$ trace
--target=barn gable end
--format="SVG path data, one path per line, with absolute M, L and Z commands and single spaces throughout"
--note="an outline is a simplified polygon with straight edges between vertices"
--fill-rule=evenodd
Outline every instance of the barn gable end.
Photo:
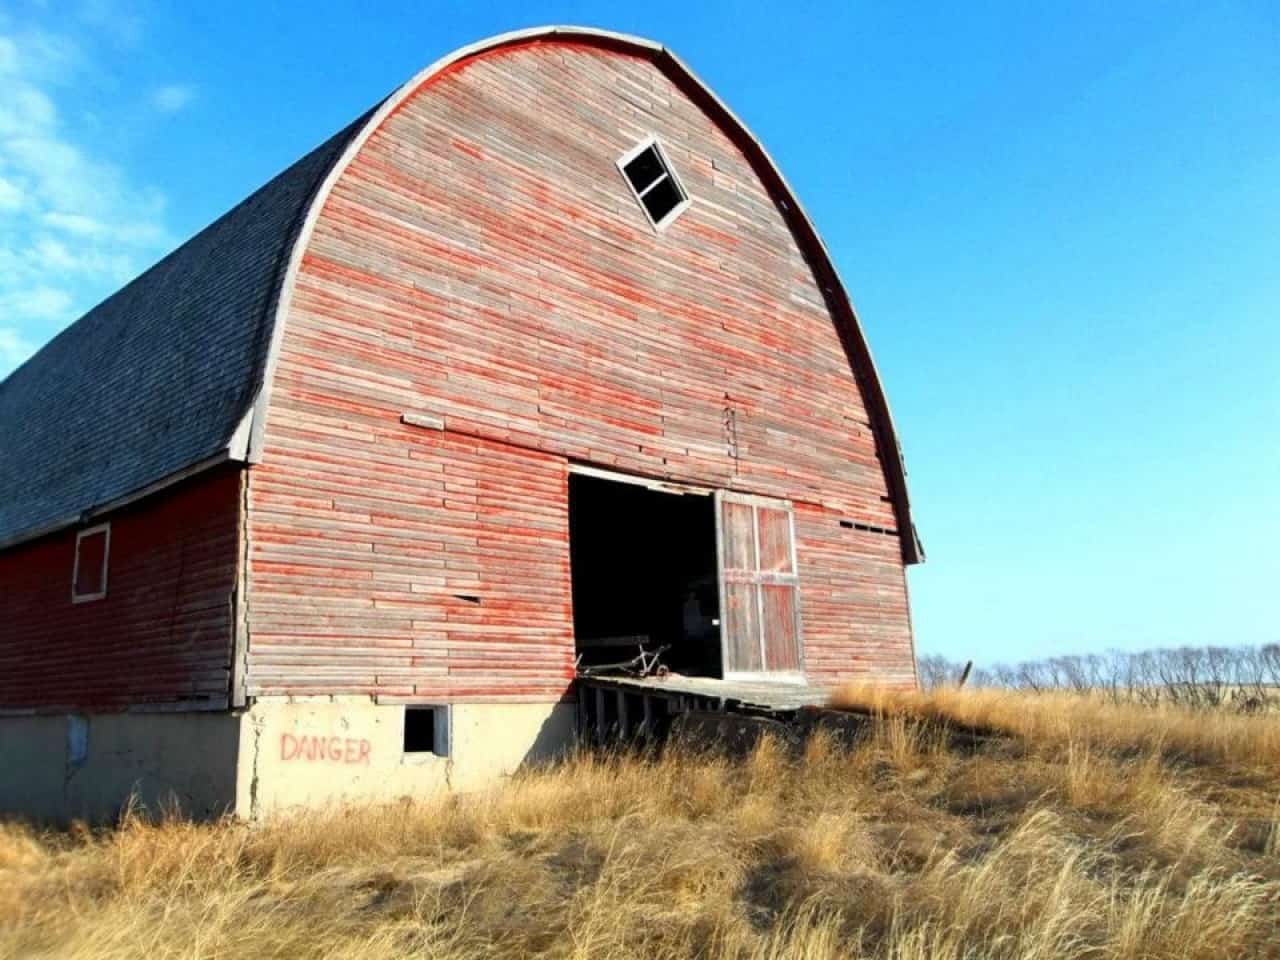
M 574 670 L 567 477 L 573 462 L 718 489 L 740 490 L 795 502 L 808 678 L 819 683 L 866 675 L 909 684 L 914 678 L 904 574 L 899 504 L 881 453 L 886 437 L 868 397 L 822 258 L 801 243 L 787 199 L 674 63 L 645 49 L 578 36 L 537 38 L 490 46 L 423 78 L 387 102 L 331 182 L 296 254 L 249 500 L 249 696 L 330 690 L 406 699 L 543 700 L 563 695 Z M 692 200 L 689 209 L 660 233 L 652 228 L 614 165 L 619 156 L 656 135 Z

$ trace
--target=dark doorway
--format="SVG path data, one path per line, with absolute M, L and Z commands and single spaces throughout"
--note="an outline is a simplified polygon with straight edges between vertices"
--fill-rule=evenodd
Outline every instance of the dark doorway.
M 621 662 L 637 656 L 641 642 L 650 653 L 663 644 L 670 647 L 660 662 L 685 675 L 720 677 L 722 673 L 714 501 L 710 496 L 669 493 L 639 485 L 572 473 L 569 479 L 569 517 L 574 625 L 577 649 L 584 667 Z

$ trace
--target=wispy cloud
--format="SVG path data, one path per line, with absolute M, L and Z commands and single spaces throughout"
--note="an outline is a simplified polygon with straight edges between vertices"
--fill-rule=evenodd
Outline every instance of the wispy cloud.
M 191 86 L 180 84 L 173 84 L 160 87 L 153 91 L 151 97 L 152 106 L 161 113 L 174 113 L 183 109 L 191 103 L 195 96 L 195 91 Z
M 146 23 L 134 4 L 123 0 L 80 0 L 77 13 L 80 19 L 96 31 L 104 33 L 119 45 L 128 48 L 137 47 L 142 41 Z
M 7 314 L 32 319 L 53 321 L 63 317 L 72 305 L 72 297 L 66 290 L 43 286 L 37 286 L 0 295 L 0 309 Z
M 35 344 L 26 339 L 14 328 L 0 326 L 0 370 L 8 371 L 14 369 L 26 360 L 35 350 Z
M 22 207 L 24 197 L 22 190 L 18 185 L 4 177 L 0 177 L 0 213 L 16 211 Z
M 76 87 L 93 81 L 96 72 L 92 59 L 71 37 L 34 27 L 20 26 L 0 14 L 0 379 L 38 346 L 173 245 L 165 223 L 165 197 L 158 191 L 135 182 L 121 167 L 97 155 L 78 134 Z M 176 110 L 189 99 L 191 90 L 174 86 L 152 108 Z M 108 7 L 100 4 L 96 15 L 107 16 Z

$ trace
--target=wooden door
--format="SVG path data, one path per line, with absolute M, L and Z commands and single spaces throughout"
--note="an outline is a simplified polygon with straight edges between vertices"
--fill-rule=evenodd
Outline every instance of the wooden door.
M 717 528 L 720 575 L 722 658 L 725 678 L 803 679 L 801 648 L 798 571 L 796 565 L 793 512 L 790 503 L 723 491 L 717 492 Z

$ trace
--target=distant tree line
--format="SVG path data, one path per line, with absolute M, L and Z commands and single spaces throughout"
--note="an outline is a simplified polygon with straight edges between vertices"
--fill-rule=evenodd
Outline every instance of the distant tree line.
M 964 685 L 971 687 L 1004 688 L 1033 692 L 1068 691 L 1105 696 L 1116 701 L 1151 705 L 1168 704 L 1207 709 L 1232 708 L 1247 711 L 1266 709 L 1280 700 L 1280 643 L 1260 646 L 1215 646 L 1166 648 L 1134 652 L 1112 651 L 1102 654 L 1066 655 L 1016 663 L 973 667 Z M 926 690 L 959 684 L 966 665 L 935 654 L 918 658 L 919 681 Z

